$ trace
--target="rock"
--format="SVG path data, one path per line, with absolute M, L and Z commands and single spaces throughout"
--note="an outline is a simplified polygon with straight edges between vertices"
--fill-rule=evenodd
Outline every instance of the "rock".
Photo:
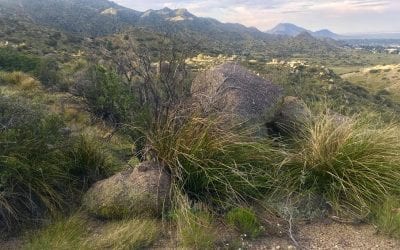
M 115 218 L 121 218 L 137 216 L 157 217 L 161 216 L 162 212 L 170 207 L 170 194 L 171 180 L 169 174 L 158 164 L 154 162 L 143 162 L 134 168 L 119 173 L 107 179 L 95 183 L 84 196 L 83 201 L 83 205 L 89 213 L 95 216 L 108 219 Z
M 195 106 L 199 107 L 205 114 L 216 113 L 232 115 L 242 121 L 248 121 L 265 124 L 272 121 L 275 114 L 283 99 L 283 92 L 282 88 L 260 77 L 241 66 L 235 63 L 225 63 L 201 73 L 194 79 L 191 89 Z
M 275 119 L 275 124 L 278 130 L 281 132 L 292 134 L 299 132 L 309 123 L 311 122 L 312 116 L 311 111 L 303 101 L 297 97 L 287 96 L 284 101 Z

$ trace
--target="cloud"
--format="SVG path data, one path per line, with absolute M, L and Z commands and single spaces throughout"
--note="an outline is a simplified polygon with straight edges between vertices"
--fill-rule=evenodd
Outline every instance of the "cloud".
M 355 28 L 359 29 L 364 27 L 367 30 L 375 29 L 388 30 L 396 29 L 400 32 L 400 15 L 395 13 L 400 13 L 400 1 L 396 0 L 300 0 L 296 1 L 288 0 L 185 0 L 171 0 L 167 1 L 155 0 L 113 0 L 116 2 L 137 10 L 158 9 L 165 7 L 176 8 L 186 8 L 196 15 L 206 17 L 212 17 L 224 22 L 230 22 L 241 23 L 248 26 L 255 26 L 262 30 L 268 29 L 280 22 L 292 22 L 310 28 L 332 28 L 342 32 L 352 32 Z

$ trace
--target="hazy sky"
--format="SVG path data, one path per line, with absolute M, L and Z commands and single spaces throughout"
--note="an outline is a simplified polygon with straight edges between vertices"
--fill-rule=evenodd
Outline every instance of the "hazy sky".
M 400 32 L 400 0 L 299 0 L 295 1 L 283 0 L 169 0 L 165 1 L 157 0 L 112 0 L 115 2 L 130 8 L 142 11 L 149 9 L 159 9 L 164 7 L 175 8 L 185 8 L 195 15 L 205 17 L 212 17 L 224 22 L 230 22 L 241 23 L 247 26 L 253 26 L 266 31 L 281 22 L 288 22 L 296 24 L 312 30 L 327 28 L 338 33 Z

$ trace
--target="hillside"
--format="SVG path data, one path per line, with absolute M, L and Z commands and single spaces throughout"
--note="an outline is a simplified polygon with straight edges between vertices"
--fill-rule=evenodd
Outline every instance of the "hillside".
M 193 249 L 398 249 L 400 245 L 400 56 L 377 50 L 359 50 L 331 38 L 335 34 L 327 30 L 313 32 L 284 23 L 273 32 L 290 34 L 269 34 L 245 26 L 197 16 L 184 9 L 155 9 L 136 11 L 106 0 L 0 0 L 0 249 L 58 250 Z
M 105 0 L 87 0 L 83 1 L 73 0 L 42 0 L 38 1 L 22 0 L 15 1 L 9 0 L 4 0 L 0 2 L 6 12 L 13 13 L 13 20 L 32 20 L 36 26 L 44 26 L 79 37 L 99 37 L 122 32 L 129 28 L 144 28 L 148 31 L 172 35 L 181 40 L 195 44 L 202 50 L 207 50 L 212 53 L 244 54 L 257 52 L 261 54 L 276 53 L 289 50 L 281 45 L 292 39 L 264 33 L 254 28 L 249 28 L 239 24 L 222 23 L 214 19 L 197 17 L 183 9 L 174 10 L 166 8 L 159 10 L 149 10 L 145 12 L 140 12 L 126 8 Z M 299 42 L 297 47 L 301 52 L 308 51 L 311 46 Z M 332 43 L 319 42 L 323 48 L 330 47 Z

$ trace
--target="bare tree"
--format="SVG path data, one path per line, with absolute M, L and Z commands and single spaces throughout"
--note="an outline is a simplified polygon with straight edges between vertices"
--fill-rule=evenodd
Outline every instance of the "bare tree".
M 181 42 L 176 42 L 170 35 L 166 34 L 158 41 L 157 48 L 153 49 L 139 43 L 130 37 L 128 33 L 117 37 L 110 41 L 112 45 L 103 46 L 101 50 L 103 55 L 116 69 L 119 75 L 123 76 L 124 84 L 128 85 L 137 96 L 139 107 L 149 110 L 153 123 L 162 124 L 168 116 L 172 110 L 185 100 L 190 94 L 190 75 L 185 61 L 192 50 Z

